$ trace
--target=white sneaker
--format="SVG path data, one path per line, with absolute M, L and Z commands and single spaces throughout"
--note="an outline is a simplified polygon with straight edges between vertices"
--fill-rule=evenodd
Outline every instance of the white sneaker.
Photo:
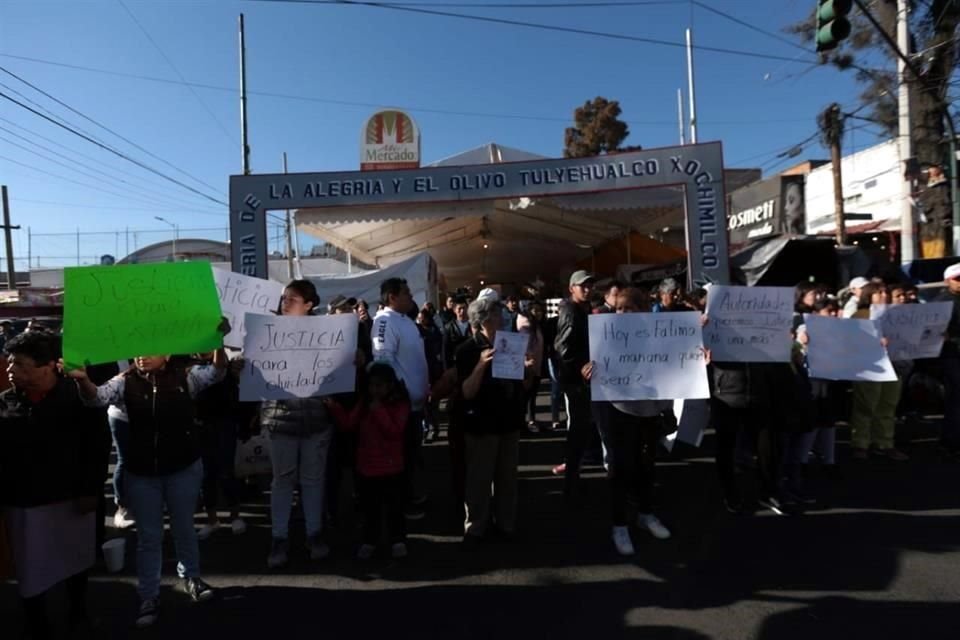
M 216 532 L 219 527 L 219 522 L 208 524 L 202 526 L 197 532 L 197 537 L 199 541 L 204 541 L 208 539 Z
M 670 539 L 671 533 L 654 514 L 638 514 L 637 523 L 638 528 L 645 529 L 654 537 L 661 540 Z
M 114 528 L 119 529 L 127 529 L 136 523 L 130 516 L 128 510 L 122 507 L 118 507 L 113 519 Z
M 357 554 L 357 558 L 362 561 L 366 561 L 372 558 L 377 548 L 373 545 L 368 544 L 364 544 L 359 547 Z
M 233 535 L 240 535 L 244 534 L 247 530 L 247 524 L 243 519 L 238 517 L 231 522 L 231 530 Z
M 635 550 L 631 540 L 628 527 L 624 526 L 614 526 L 612 533 L 612 538 L 618 553 L 625 556 L 631 556 L 635 554 Z
M 399 559 L 407 557 L 408 553 L 407 547 L 405 543 L 400 542 L 392 545 L 391 550 L 391 556 L 395 559 Z

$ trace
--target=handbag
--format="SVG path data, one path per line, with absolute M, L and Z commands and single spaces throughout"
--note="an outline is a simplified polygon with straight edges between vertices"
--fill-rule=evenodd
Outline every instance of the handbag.
M 248 440 L 239 442 L 237 447 L 234 464 L 234 473 L 236 478 L 242 478 L 260 475 L 268 475 L 272 473 L 272 469 L 269 434 L 262 433 L 252 437 Z

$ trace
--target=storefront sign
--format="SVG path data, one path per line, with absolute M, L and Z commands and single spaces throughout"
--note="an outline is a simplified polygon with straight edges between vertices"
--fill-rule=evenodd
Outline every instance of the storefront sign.
M 582 194 L 620 190 L 668 186 L 685 186 L 686 223 L 690 279 L 696 281 L 729 282 L 727 235 L 724 228 L 726 213 L 721 143 L 711 143 L 575 159 L 545 160 L 488 165 L 384 171 L 232 176 L 230 185 L 232 270 L 256 277 L 267 278 L 265 211 L 282 209 L 385 205 L 405 203 L 433 203 Z M 637 192 L 637 203 L 643 203 L 643 192 Z
M 731 209 L 728 219 L 728 230 L 731 244 L 742 244 L 750 241 L 782 234 L 804 234 L 804 196 L 802 176 L 778 176 L 734 191 L 731 195 Z
M 411 116 L 404 112 L 395 110 L 377 112 L 367 120 L 362 133 L 361 146 L 361 171 L 377 170 L 408 169 L 420 167 L 420 132 Z

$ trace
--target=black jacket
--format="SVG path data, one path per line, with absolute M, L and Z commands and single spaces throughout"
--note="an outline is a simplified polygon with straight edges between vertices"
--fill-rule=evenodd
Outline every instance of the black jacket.
M 486 369 L 478 394 L 472 399 L 460 398 L 456 404 L 458 422 L 467 433 L 482 434 L 505 434 L 520 430 L 524 423 L 527 394 L 522 381 L 498 379 L 492 377 L 492 362 Z M 492 346 L 483 333 L 477 332 L 458 348 L 454 358 L 461 386 L 475 369 L 482 352 Z
M 560 382 L 564 385 L 583 385 L 582 369 L 589 361 L 588 325 L 589 311 L 589 306 L 585 304 L 577 304 L 568 299 L 561 302 L 558 309 L 557 333 L 554 343 L 556 358 L 559 365 L 559 374 Z
M 710 365 L 711 398 L 734 409 L 769 409 L 772 390 L 770 383 L 768 366 L 762 364 L 729 362 L 715 362 Z
M 82 497 L 101 495 L 107 469 L 110 437 L 103 410 L 86 407 L 81 401 L 76 385 L 72 380 L 60 379 L 54 389 L 40 401 L 34 403 L 16 389 L 9 389 L 0 394 L 0 506 L 31 507 L 53 504 Z
M 462 333 L 456 319 L 445 324 L 443 334 L 443 347 L 445 368 L 448 369 L 455 367 L 455 355 L 458 348 L 473 336 L 473 332 L 468 322 L 465 334 Z

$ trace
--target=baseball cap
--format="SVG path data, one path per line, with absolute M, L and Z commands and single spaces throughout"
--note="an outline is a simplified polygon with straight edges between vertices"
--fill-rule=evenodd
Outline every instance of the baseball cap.
M 869 284 L 869 280 L 863 277 L 854 277 L 850 282 L 848 288 L 851 289 L 857 289 L 862 288 L 868 284 Z
M 584 270 L 577 270 L 570 276 L 569 284 L 571 286 L 581 285 L 587 282 L 592 282 L 596 279 L 593 275 Z
M 944 280 L 950 280 L 960 278 L 960 263 L 956 263 L 947 267 L 944 272 Z
M 328 304 L 328 308 L 331 312 L 336 311 L 342 309 L 352 309 L 352 305 L 350 305 L 348 300 L 345 296 L 341 295 L 336 295 Z

